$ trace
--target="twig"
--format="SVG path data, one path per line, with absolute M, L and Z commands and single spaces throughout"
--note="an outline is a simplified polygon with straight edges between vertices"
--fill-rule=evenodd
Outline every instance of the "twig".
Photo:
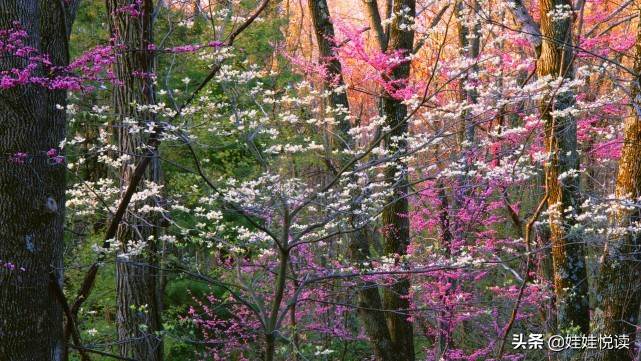
M 82 346 L 70 345 L 70 347 L 77 350 L 82 353 L 83 352 L 95 353 L 96 354 L 120 360 L 129 361 L 139 361 L 141 360 L 121 356 L 94 349 Z
M 63 291 L 60 285 L 56 279 L 54 272 L 53 271 L 49 273 L 50 279 L 50 286 L 56 297 L 60 303 L 66 316 L 67 320 L 67 327 L 71 332 L 72 339 L 75 345 L 82 348 L 82 343 L 79 334 L 78 330 L 74 322 L 74 319 Z M 82 361 L 91 361 L 90 357 L 83 350 L 79 349 L 80 356 Z M 68 360 L 68 353 L 65 349 L 64 360 Z
M 543 209 L 548 199 L 548 194 L 547 191 L 544 197 L 539 204 L 535 212 L 526 224 L 524 233 L 525 233 L 526 258 L 525 271 L 523 275 L 523 281 L 520 287 L 517 299 L 516 301 L 509 321 L 502 336 L 501 343 L 498 355 L 496 360 L 501 360 L 504 352 L 505 343 L 509 332 L 513 326 L 514 322 L 515 322 L 526 285 L 530 278 L 531 248 L 530 242 L 531 228 L 538 218 Z
M 160 138 L 165 129 L 162 125 L 156 125 L 153 130 L 149 140 L 146 145 L 148 150 L 135 169 L 129 184 L 122 198 L 106 233 L 103 243 L 103 248 L 108 248 L 117 231 L 131 200 L 134 193 L 142 179 L 147 167 L 153 158 L 161 142 Z M 97 261 L 93 263 L 85 276 L 81 287 L 78 292 L 71 310 L 73 317 L 77 315 L 78 311 L 82 304 L 88 297 L 94 285 L 98 269 L 105 257 L 104 253 L 101 253 Z M 198 93 L 213 79 L 221 68 L 221 63 L 215 65 L 208 75 L 192 93 L 186 100 L 178 110 L 172 120 L 174 120 L 181 115 L 181 111 L 193 101 Z M 232 46 L 236 37 L 250 25 L 262 12 L 266 7 L 270 0 L 263 0 L 253 14 L 230 35 L 225 43 L 225 46 Z M 65 332 L 66 340 L 70 334 L 70 331 L 67 326 Z

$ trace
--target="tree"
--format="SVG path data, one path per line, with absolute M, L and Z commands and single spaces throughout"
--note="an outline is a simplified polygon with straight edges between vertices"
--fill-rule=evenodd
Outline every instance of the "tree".
M 386 321 L 379 289 L 375 282 L 364 281 L 358 292 L 358 313 L 376 354 L 382 360 L 393 360 L 396 356 Z M 324 88 L 331 91 L 335 87 L 343 87 L 344 83 L 341 64 L 337 55 L 334 50 L 335 33 L 326 0 L 313 0 L 308 2 L 318 46 L 320 62 L 325 66 L 328 75 L 324 82 Z M 349 250 L 351 259 L 358 264 L 368 261 L 370 257 L 370 247 L 373 242 L 371 233 L 376 231 L 367 225 L 349 236 Z M 335 92 L 329 99 L 331 108 L 337 110 L 343 109 L 349 110 L 347 94 L 342 92 Z M 349 135 L 350 124 L 344 115 L 339 115 L 339 127 L 341 131 L 341 137 L 345 137 L 347 141 L 338 144 L 355 145 L 354 139 Z M 363 223 L 363 219 L 356 218 L 351 221 L 354 228 Z M 376 1 L 366 3 L 368 7 L 377 6 Z M 374 23 L 380 25 L 380 16 Z M 372 15 L 376 17 L 378 10 Z
M 414 37 L 413 24 L 415 13 L 415 1 L 395 2 L 391 10 L 394 14 L 389 33 L 385 34 L 377 2 L 373 0 L 364 2 L 371 29 L 375 32 L 376 43 L 382 53 L 387 52 L 405 57 L 392 71 L 391 78 L 386 80 L 391 84 L 389 92 L 383 95 L 381 113 L 391 130 L 386 136 L 384 142 L 387 150 L 396 160 L 388 164 L 384 172 L 385 179 L 392 184 L 393 191 L 382 214 L 384 249 L 385 254 L 401 259 L 405 254 L 410 241 L 408 216 L 409 208 L 407 197 L 409 189 L 407 167 L 403 159 L 407 144 L 405 140 L 396 140 L 408 135 L 407 116 L 407 107 L 395 92 L 403 89 L 407 84 L 410 71 L 410 56 L 414 49 Z M 414 360 L 413 334 L 412 325 L 409 319 L 409 280 L 402 277 L 390 287 L 383 289 L 383 296 L 381 300 L 375 285 L 367 281 L 359 293 L 359 313 L 378 357 L 384 360 L 393 359 Z M 340 65 L 327 40 L 332 39 L 334 31 L 329 18 L 329 11 L 324 1 L 310 2 L 310 8 L 321 58 L 330 59 L 327 66 L 331 78 L 343 83 Z M 371 240 L 367 228 L 354 234 L 350 242 L 350 255 L 358 263 L 367 261 Z M 347 99 L 343 100 L 333 100 L 334 105 L 347 106 Z M 385 323 L 378 311 L 381 307 L 385 312 Z
M 408 147 L 408 143 L 404 138 L 409 134 L 407 105 L 393 95 L 388 93 L 383 97 L 382 114 L 386 119 L 387 125 L 392 129 L 385 139 L 385 145 L 390 153 L 399 155 L 398 161 L 388 165 L 384 171 L 385 177 L 392 185 L 393 191 L 382 214 L 384 250 L 387 254 L 400 258 L 407 254 L 407 248 L 410 242 L 409 205 L 408 197 L 409 193 L 408 172 L 407 165 L 402 158 Z M 395 310 L 386 314 L 390 334 L 397 356 L 397 360 L 414 360 L 413 326 L 409 318 L 410 301 L 409 296 L 409 279 L 405 278 L 397 281 L 389 288 L 383 290 L 383 307 L 387 310 Z M 414 43 L 413 21 L 416 13 L 414 0 L 394 1 L 393 8 L 394 19 L 391 24 L 388 45 L 388 51 L 400 52 L 402 56 L 408 57 L 412 54 Z M 410 72 L 410 58 L 407 58 L 392 71 L 392 79 L 398 81 L 401 87 L 406 86 Z
M 641 17 L 632 0 L 622 2 L 516 1 L 367 1 L 360 3 L 319 0 L 268 5 L 269 1 L 183 1 L 107 0 L 107 5 L 85 3 L 70 39 L 72 61 L 55 59 L 64 47 L 49 40 L 67 34 L 74 4 L 63 0 L 64 21 L 58 21 L 57 2 L 18 6 L 0 27 L 0 102 L 2 109 L 0 195 L 0 235 L 7 239 L 0 253 L 1 286 L 22 285 L 34 268 L 41 297 L 55 305 L 27 305 L 52 332 L 38 339 L 25 321 L 18 337 L 15 316 L 0 310 L 0 359 L 13 357 L 8 350 L 35 352 L 62 346 L 55 356 L 28 355 L 25 359 L 68 359 L 76 350 L 83 361 L 92 354 L 123 359 L 302 360 L 496 360 L 597 358 L 629 360 L 634 352 L 620 346 L 624 337 L 633 340 L 638 327 L 640 188 L 640 112 L 641 32 L 629 35 Z M 557 353 L 533 348 L 531 334 L 570 334 L 565 348 L 575 348 L 589 321 L 592 334 L 613 334 L 614 350 Z M 4 287 L 0 306 L 16 311 L 26 290 Z M 70 184 L 62 201 L 50 186 L 65 169 Z M 65 242 L 52 220 L 65 202 Z M 48 131 L 63 122 L 66 109 L 66 139 Z M 44 235 L 37 239 L 22 231 L 32 226 Z M 37 204 L 43 212 L 30 211 L 32 197 Z M 66 320 L 62 338 L 57 337 L 64 314 Z M 164 183 L 157 178 L 162 160 Z M 78 294 L 71 305 L 64 296 Z M 595 348 L 590 337 L 583 348 Z
M 576 121 L 571 112 L 576 101 L 573 92 L 566 83 L 574 77 L 573 67 L 574 53 L 572 46 L 572 5 L 570 1 L 542 0 L 540 4 L 542 44 L 541 53 L 537 61 L 537 75 L 552 82 L 548 94 L 540 101 L 540 110 L 545 129 L 545 147 L 548 157 L 545 167 L 546 191 L 548 195 L 548 208 L 554 272 L 554 286 L 558 316 L 558 328 L 563 332 L 588 334 L 589 330 L 589 312 L 587 270 L 583 240 L 575 220 L 581 204 L 579 170 L 579 157 L 577 149 Z
M 627 335 L 634 340 L 639 318 L 639 307 L 641 303 L 641 270 L 640 263 L 641 243 L 638 223 L 641 218 L 639 207 L 635 203 L 641 194 L 641 27 L 638 27 L 635 47 L 633 71 L 635 75 L 631 83 L 631 112 L 625 120 L 623 131 L 623 143 L 616 180 L 615 195 L 617 204 L 611 217 L 612 227 L 601 256 L 596 288 L 597 310 L 595 317 L 595 333 L 617 335 Z M 630 350 L 625 349 L 599 350 L 594 359 L 600 361 L 633 360 Z
M 132 126 L 143 127 L 154 126 L 155 117 L 140 107 L 155 105 L 155 91 L 153 83 L 155 64 L 153 49 L 153 1 L 109 0 L 107 4 L 111 36 L 114 42 L 113 46 L 119 50 L 114 68 L 113 105 L 118 120 L 115 126 L 117 131 L 118 153 L 127 156 L 121 166 L 121 188 L 123 192 L 131 184 L 136 158 L 148 156 L 145 146 L 147 140 L 143 133 L 132 131 Z M 163 344 L 159 333 L 162 328 L 160 316 L 161 308 L 161 297 L 158 293 L 158 252 L 156 245 L 159 222 L 139 216 L 132 205 L 125 216 L 118 232 L 117 238 L 125 255 L 117 257 L 117 322 L 121 356 L 153 361 L 162 360 Z M 158 184 L 160 180 L 158 159 L 152 161 L 148 171 L 138 188 L 139 192 L 147 188 L 147 181 Z M 141 245 L 145 249 L 136 251 Z
M 1 45 L 0 73 L 3 78 L 0 95 L 0 152 L 3 156 L 0 160 L 0 237 L 4 241 L 0 251 L 1 266 L 0 278 L 0 358 L 15 360 L 61 360 L 64 354 L 62 324 L 63 317 L 61 300 L 56 296 L 63 283 L 62 251 L 63 247 L 63 223 L 65 211 L 65 168 L 62 162 L 51 160 L 65 134 L 66 113 L 56 107 L 66 105 L 66 90 L 46 87 L 28 81 L 12 83 L 12 69 L 22 70 L 30 67 L 34 76 L 46 74 L 43 63 L 12 53 Z M 32 0 L 17 1 L 0 1 L 0 31 L 4 46 L 11 45 L 11 38 L 18 44 L 31 47 L 33 53 L 47 54 L 52 65 L 63 67 L 69 64 L 68 42 L 77 2 L 57 2 Z

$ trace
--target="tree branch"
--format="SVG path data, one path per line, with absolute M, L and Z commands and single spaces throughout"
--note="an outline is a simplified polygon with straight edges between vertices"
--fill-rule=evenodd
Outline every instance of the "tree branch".
M 149 164 L 154 157 L 161 142 L 161 136 L 164 131 L 164 126 L 157 124 L 154 128 L 149 140 L 146 145 L 147 151 L 135 169 L 129 184 L 110 223 L 103 242 L 103 248 L 109 248 L 111 241 L 116 235 L 117 230 L 128 207 L 132 197 L 136 190 Z M 71 310 L 73 318 L 76 318 L 79 310 L 84 301 L 88 298 L 94 285 L 98 269 L 105 258 L 105 254 L 101 253 L 98 257 L 97 261 L 93 263 L 86 274 L 81 287 L 78 292 Z M 221 68 L 222 64 L 218 63 L 213 68 L 208 75 L 192 93 L 179 108 L 175 116 L 170 120 L 172 121 L 180 117 L 182 109 L 188 106 L 202 90 L 215 76 Z M 266 7 L 270 0 L 262 0 L 259 6 L 250 17 L 246 19 L 244 23 L 232 32 L 225 43 L 227 47 L 232 46 L 235 39 L 243 31 L 259 16 Z M 69 335 L 71 330 L 65 330 L 65 335 Z
M 510 11 L 520 25 L 525 35 L 535 50 L 537 57 L 540 53 L 542 44 L 542 36 L 539 24 L 536 23 L 521 0 L 513 0 L 511 4 L 507 4 Z

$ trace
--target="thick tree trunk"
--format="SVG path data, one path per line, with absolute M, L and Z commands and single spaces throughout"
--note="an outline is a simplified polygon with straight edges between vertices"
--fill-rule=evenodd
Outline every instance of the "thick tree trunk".
M 552 285 L 554 279 L 553 270 L 553 265 L 550 241 L 550 230 L 548 225 L 542 223 L 534 226 L 534 235 L 536 251 L 535 264 L 536 273 L 538 278 Z M 554 296 L 548 300 L 546 300 L 539 305 L 540 310 L 545 333 L 551 335 L 557 333 L 557 321 L 556 302 Z M 556 359 L 556 351 L 546 350 L 548 360 L 552 361 Z
M 636 205 L 633 209 L 621 207 L 613 217 L 610 237 L 604 249 L 597 281 L 597 316 L 595 321 L 597 333 L 611 335 L 629 335 L 631 343 L 636 339 L 635 333 L 639 320 L 639 309 L 641 301 L 641 232 L 629 231 L 629 227 L 637 227 L 641 217 L 641 210 Z M 628 199 L 635 204 L 641 195 L 641 76 L 637 76 L 632 83 L 632 113 L 624 122 L 624 139 L 616 183 L 615 194 L 618 199 Z M 622 349 L 620 350 L 600 350 L 593 360 L 601 361 L 624 361 L 633 359 L 631 350 Z M 641 27 L 638 28 L 635 50 L 634 69 L 635 74 L 641 74 Z M 636 4 L 641 5 L 639 0 Z
M 469 17 L 465 10 L 466 2 L 462 1 L 457 1 L 456 8 L 457 24 L 459 43 L 459 52 L 461 56 L 475 62 L 479 55 L 480 47 L 480 23 L 476 23 L 471 30 L 467 24 Z M 458 140 L 464 153 L 469 150 L 474 141 L 475 135 L 475 127 L 474 120 L 470 111 L 465 109 L 459 128 Z M 461 101 L 468 105 L 476 104 L 478 100 L 478 92 L 476 87 L 469 88 L 465 87 L 470 80 L 469 74 L 478 71 L 478 67 L 475 63 L 465 74 L 459 83 Z M 480 7 L 477 1 L 471 1 L 472 12 L 478 12 Z
M 66 102 L 66 91 L 51 91 L 38 86 L 27 85 L 0 91 L 0 242 L 0 359 L 17 361 L 48 360 L 59 361 L 64 357 L 62 308 L 54 290 L 63 284 L 63 264 L 62 260 L 65 180 L 65 166 L 51 164 L 45 152 L 58 146 L 65 134 L 65 112 L 55 108 L 57 104 L 64 106 Z M 0 29 L 10 29 L 17 20 L 28 35 L 27 44 L 41 52 L 49 55 L 54 65 L 63 66 L 68 64 L 68 28 L 62 19 L 71 19 L 70 14 L 61 15 L 69 10 L 49 1 L 27 0 L 16 1 L 0 0 Z M 0 56 L 0 71 L 25 67 L 24 61 L 7 56 Z M 23 164 L 10 161 L 9 156 L 18 152 L 29 153 L 29 159 Z M 58 285 L 50 284 L 53 279 Z
M 589 309 L 587 276 L 583 240 L 575 225 L 574 217 L 580 208 L 579 159 L 577 151 L 576 122 L 571 115 L 562 111 L 574 106 L 575 101 L 573 92 L 559 89 L 550 89 L 551 95 L 545 97 L 541 102 L 541 116 L 545 126 L 545 143 L 548 158 L 545 169 L 550 227 L 550 237 L 554 269 L 554 282 L 557 306 L 559 332 L 589 333 Z M 541 32 L 543 36 L 541 52 L 537 65 L 537 72 L 540 79 L 547 76 L 553 79 L 563 78 L 565 81 L 573 78 L 572 13 L 560 19 L 552 19 L 551 11 L 563 6 L 573 7 L 569 0 L 540 0 Z
M 394 350 L 383 307 L 378 285 L 374 282 L 369 281 L 365 281 L 359 285 L 358 298 L 358 314 L 363 324 L 365 331 L 371 342 L 375 353 L 378 360 L 385 361 L 391 361 L 396 360 L 397 355 Z M 356 232 L 350 240 L 350 258 L 355 262 L 361 264 L 369 260 L 371 238 L 369 229 L 365 228 Z M 358 228 L 358 223 L 355 222 L 354 226 Z
M 441 230 L 439 248 L 446 258 L 451 258 L 451 247 L 453 236 L 450 227 L 449 201 L 445 192 L 444 185 L 440 179 L 436 185 L 438 192 L 438 197 L 440 202 L 439 221 L 440 232 Z M 435 359 L 440 360 L 448 349 L 453 348 L 451 334 L 451 323 L 449 322 L 452 310 L 448 307 L 442 305 L 443 309 L 439 313 L 437 321 L 437 336 L 435 340 L 435 344 L 434 351 Z M 454 282 L 455 280 L 448 279 L 449 282 Z
M 339 60 L 336 56 L 333 49 L 334 46 L 333 41 L 335 35 L 334 30 L 326 0 L 309 0 L 308 4 L 313 24 L 318 47 L 320 60 L 327 68 L 327 76 L 324 80 L 324 86 L 327 91 L 331 91 L 337 86 L 343 86 L 342 68 Z M 344 90 L 340 92 L 333 92 L 329 99 L 329 104 L 333 110 L 340 108 L 347 110 L 349 109 L 347 94 Z M 339 127 L 342 133 L 341 136 L 346 136 L 350 127 L 349 123 L 341 113 L 338 117 Z
M 407 254 L 407 250 L 410 240 L 410 232 L 408 212 L 409 206 L 407 197 L 409 189 L 407 164 L 402 158 L 387 166 L 384 172 L 385 178 L 393 183 L 393 191 L 388 204 L 382 212 L 382 221 L 384 229 L 384 250 L 386 254 L 395 254 L 401 257 Z M 410 304 L 409 297 L 409 280 L 405 278 L 399 280 L 390 287 L 383 290 L 383 307 L 388 311 L 386 315 L 390 334 L 396 353 L 396 361 L 414 360 L 413 329 L 412 323 L 408 320 Z M 407 143 L 402 137 L 408 133 L 407 106 L 399 100 L 388 95 L 383 98 L 382 110 L 387 120 L 387 124 L 392 130 L 385 140 L 385 144 L 390 153 L 402 155 L 406 151 Z M 400 51 L 407 55 L 411 54 L 413 48 L 414 32 L 408 25 L 408 20 L 402 16 L 395 16 L 391 25 L 388 43 L 389 51 Z M 393 7 L 394 14 L 400 14 L 406 11 L 407 16 L 414 18 L 415 14 L 415 0 L 399 0 L 394 2 Z M 408 79 L 410 71 L 410 62 L 406 61 L 395 68 L 393 72 L 393 78 L 397 80 Z M 399 136 L 401 140 L 391 141 Z
M 358 292 L 358 313 L 378 359 L 384 361 L 392 361 L 396 359 L 382 306 L 382 303 L 377 283 L 367 281 L 362 283 Z M 334 36 L 334 30 L 326 0 L 310 0 L 308 4 L 319 49 L 320 61 L 326 64 L 328 71 L 328 76 L 324 85 L 327 90 L 332 89 L 332 85 L 344 86 L 341 65 L 334 52 L 331 40 Z M 361 264 L 369 259 L 370 251 L 371 236 L 369 227 L 364 227 L 351 235 L 349 243 L 350 257 L 354 262 Z M 349 109 L 347 94 L 343 92 L 338 94 L 334 93 L 330 98 L 330 106 L 334 109 L 340 108 Z M 339 116 L 339 126 L 342 131 L 341 136 L 346 136 L 345 141 L 353 144 L 354 140 L 349 138 L 347 131 L 351 128 L 344 116 Z M 363 220 L 354 216 L 351 222 L 355 228 L 362 227 Z M 376 6 L 375 0 L 372 6 Z
M 122 245 L 122 252 L 130 252 L 129 242 L 142 242 L 146 244 L 142 253 L 125 258 L 119 257 L 117 261 L 116 273 L 117 281 L 117 325 L 121 356 L 148 361 L 162 360 L 163 351 L 162 338 L 158 333 L 161 329 L 160 308 L 160 297 L 158 293 L 158 264 L 156 242 L 157 224 L 154 220 L 143 219 L 131 212 L 125 216 L 118 232 L 118 240 Z M 108 0 L 107 4 L 111 33 L 116 45 L 121 46 L 115 66 L 114 73 L 121 84 L 114 86 L 113 96 L 114 108 L 118 118 L 117 135 L 118 149 L 121 155 L 131 155 L 131 158 L 123 163 L 121 171 L 121 189 L 126 189 L 133 174 L 133 166 L 136 162 L 136 157 L 146 153 L 143 147 L 146 141 L 141 133 L 130 133 L 126 120 L 131 119 L 144 128 L 154 119 L 147 113 L 139 112 L 134 104 L 143 105 L 155 103 L 155 97 L 153 83 L 149 75 L 154 72 L 154 56 L 148 49 L 153 42 L 152 35 L 153 31 L 152 22 L 153 5 L 151 0 L 145 0 L 140 4 L 139 15 L 134 15 L 130 12 L 121 10 L 138 3 L 133 0 Z M 145 180 L 157 182 L 157 171 L 152 168 L 146 176 Z M 141 181 L 140 190 L 146 185 Z
M 368 18 L 370 26 L 370 30 L 374 32 L 376 42 L 378 47 L 381 52 L 385 52 L 387 48 L 387 35 L 383 27 L 382 22 L 378 7 L 378 2 L 375 0 L 363 0 L 365 6 L 365 10 Z

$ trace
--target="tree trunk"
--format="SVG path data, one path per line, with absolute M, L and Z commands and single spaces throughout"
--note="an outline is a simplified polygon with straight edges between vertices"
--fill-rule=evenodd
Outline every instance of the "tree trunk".
M 336 56 L 333 49 L 334 30 L 326 0 L 308 0 L 309 11 L 311 15 L 319 51 L 320 62 L 325 64 L 327 68 L 327 76 L 324 80 L 324 86 L 326 91 L 332 91 L 335 86 L 343 86 L 342 68 L 339 60 Z M 347 94 L 344 90 L 340 92 L 333 92 L 329 99 L 330 105 L 333 110 L 340 108 L 347 110 L 349 109 Z M 341 136 L 346 136 L 351 126 L 342 114 L 338 118 L 340 129 L 342 133 Z
M 377 359 L 383 361 L 391 361 L 396 360 L 396 356 L 395 352 L 389 331 L 377 283 L 370 281 L 364 281 L 359 285 L 358 296 L 358 314 L 363 324 L 365 331 L 371 342 Z M 368 227 L 354 233 L 349 244 L 351 260 L 360 264 L 369 260 L 371 238 Z M 359 223 L 354 222 L 353 226 L 357 228 Z
M 369 20 L 370 28 L 374 33 L 376 42 L 378 47 L 381 52 L 385 52 L 387 48 L 387 36 L 383 27 L 381 18 L 378 7 L 378 4 L 376 0 L 363 0 L 365 7 L 366 14 Z
M 382 221 L 384 229 L 384 250 L 387 255 L 395 254 L 401 257 L 407 254 L 407 250 L 410 240 L 410 233 L 408 212 L 409 206 L 407 197 L 409 189 L 407 165 L 404 160 L 399 159 L 386 167 L 384 172 L 385 178 L 393 183 L 393 191 L 388 203 L 382 213 Z M 410 284 L 408 278 L 401 278 L 390 287 L 383 290 L 383 308 L 388 311 L 386 316 L 390 334 L 396 354 L 396 361 L 414 360 L 413 329 L 412 323 L 408 320 L 410 304 L 408 297 Z M 385 140 L 385 144 L 391 154 L 403 154 L 408 146 L 406 141 L 402 137 L 408 133 L 407 106 L 397 99 L 388 94 L 384 97 L 382 109 L 387 120 L 387 124 L 392 130 Z M 407 55 L 411 54 L 413 48 L 414 32 L 409 26 L 403 28 L 399 25 L 408 25 L 405 17 L 395 16 L 391 26 L 388 43 L 389 51 L 399 51 Z M 394 2 L 393 7 L 394 14 L 399 14 L 403 11 L 407 11 L 407 16 L 415 18 L 415 0 L 399 0 Z M 410 71 L 410 61 L 405 61 L 394 69 L 392 76 L 396 80 L 408 79 Z M 401 137 L 399 141 L 392 141 L 395 137 Z
M 534 226 L 534 230 L 536 249 L 535 267 L 537 276 L 539 279 L 547 283 L 552 284 L 554 279 L 552 257 L 550 243 L 550 230 L 548 225 L 542 223 Z M 554 335 L 557 331 L 557 317 L 555 296 L 544 301 L 538 306 L 541 311 L 545 334 Z M 556 359 L 556 351 L 546 350 L 548 360 L 552 361 Z
M 440 203 L 439 219 L 440 235 L 439 249 L 446 258 L 451 258 L 451 245 L 453 236 L 450 227 L 449 203 L 442 180 L 438 180 L 436 186 Z M 451 324 L 449 320 L 453 311 L 450 307 L 442 306 L 443 308 L 439 313 L 437 321 L 437 336 L 435 340 L 434 354 L 437 361 L 443 357 L 447 350 L 453 348 L 451 334 Z M 448 279 L 448 282 L 453 282 L 456 280 Z
M 457 1 L 455 7 L 459 45 L 459 53 L 461 57 L 474 61 L 478 58 L 480 47 L 480 24 L 476 23 L 474 27 L 470 28 L 467 23 L 469 19 L 466 10 L 467 2 Z M 465 172 L 469 171 L 473 162 L 472 155 L 475 138 L 475 125 L 472 112 L 465 108 L 461 117 L 458 129 L 459 159 L 464 165 Z M 446 257 L 450 258 L 454 255 L 451 246 L 453 238 L 464 239 L 464 225 L 454 220 L 453 235 L 450 231 L 448 203 L 443 184 L 439 181 L 437 187 L 439 191 L 439 198 L 444 206 L 441 211 L 440 220 L 442 236 L 440 245 Z M 454 309 L 443 305 L 443 309 L 439 313 L 437 323 L 438 334 L 435 347 L 435 357 L 439 360 L 448 350 L 453 348 L 451 333 L 453 330 L 449 321 L 453 316 Z M 452 196 L 453 202 L 454 213 L 464 207 L 473 187 L 469 186 L 470 180 L 466 173 L 457 178 L 458 187 L 456 187 Z M 470 106 L 477 103 L 478 95 L 476 88 L 469 88 L 465 87 L 470 80 L 469 73 L 478 71 L 478 66 L 473 65 L 459 81 L 459 97 L 464 106 Z M 452 293 L 459 281 L 454 279 L 446 279 L 452 285 L 446 294 Z M 477 1 L 472 1 L 470 5 L 473 11 L 478 12 L 480 7 Z M 475 37 L 470 36 L 471 32 Z
M 636 205 L 633 209 L 622 207 L 618 209 L 612 220 L 611 234 L 604 250 L 597 280 L 597 294 L 596 331 L 601 334 L 614 335 L 629 335 L 631 343 L 636 339 L 635 334 L 639 319 L 639 310 L 641 299 L 641 236 L 639 232 L 629 231 L 629 227 L 636 227 L 641 218 L 641 211 Z M 641 195 L 641 76 L 637 75 L 632 84 L 632 113 L 624 122 L 624 139 L 617 177 L 615 192 L 616 198 L 629 200 L 634 204 Z M 620 350 L 600 350 L 594 359 L 600 361 L 624 361 L 633 359 L 631 350 L 622 349 Z M 641 27 L 639 27 L 635 46 L 634 73 L 641 74 Z
M 575 102 L 574 94 L 570 91 L 551 89 L 551 93 L 541 101 L 541 115 L 545 128 L 545 146 L 549 157 L 546 163 L 545 170 L 550 227 L 550 237 L 554 270 L 554 283 L 557 306 L 559 332 L 589 333 L 589 309 L 587 276 L 583 240 L 575 225 L 574 217 L 580 209 L 579 159 L 577 151 L 576 120 L 569 114 L 552 114 L 556 111 L 561 112 L 574 106 Z M 572 13 L 561 19 L 553 19 L 550 13 L 558 7 L 565 6 L 573 7 L 569 0 L 541 0 L 540 4 L 541 22 L 541 32 L 543 36 L 541 52 L 537 65 L 537 73 L 540 78 L 548 76 L 554 79 L 562 78 L 566 81 L 573 78 Z
M 126 189 L 133 174 L 133 166 L 138 156 L 145 153 L 143 146 L 146 142 L 141 133 L 129 133 L 130 125 L 126 124 L 128 119 L 133 119 L 139 126 L 146 128 L 149 123 L 154 121 L 153 117 L 137 110 L 134 104 L 142 105 L 155 104 L 155 92 L 152 80 L 149 75 L 154 72 L 154 57 L 148 46 L 153 44 L 153 27 L 152 21 L 153 5 L 151 0 L 145 0 L 139 6 L 139 16 L 124 10 L 126 6 L 138 6 L 135 0 L 108 0 L 107 5 L 111 34 L 116 46 L 120 47 L 114 70 L 115 75 L 121 84 L 114 85 L 113 96 L 114 110 L 118 118 L 117 135 L 118 149 L 121 155 L 131 155 L 130 159 L 123 162 L 121 170 L 121 190 Z M 118 240 L 122 245 L 122 252 L 131 252 L 128 242 L 141 242 L 146 244 L 141 254 L 124 257 L 118 257 L 116 269 L 117 285 L 117 325 L 121 356 L 148 361 L 162 360 L 163 352 L 162 337 L 157 333 L 161 331 L 160 306 L 160 297 L 158 293 L 158 263 L 156 246 L 157 224 L 155 220 L 143 219 L 130 209 L 129 213 L 125 216 L 118 232 Z M 151 167 L 144 180 L 158 182 L 158 170 Z M 139 191 L 144 189 L 146 182 L 141 182 Z
M 358 293 L 358 314 L 363 324 L 365 331 L 369 338 L 377 358 L 383 361 L 392 361 L 396 359 L 386 321 L 378 286 L 375 282 L 365 281 L 360 286 Z M 334 30 L 326 0 L 310 0 L 308 4 L 319 49 L 320 61 L 326 64 L 328 71 L 328 75 L 323 84 L 328 91 L 332 88 L 332 84 L 340 86 L 344 85 L 340 62 L 335 55 L 331 41 L 334 37 Z M 361 264 L 369 259 L 371 238 L 369 227 L 364 227 L 351 234 L 349 244 L 351 261 Z M 330 96 L 330 106 L 334 109 L 340 108 L 349 109 L 347 94 L 343 92 Z M 346 136 L 345 141 L 353 144 L 355 140 L 350 138 L 347 132 L 350 128 L 349 122 L 341 115 L 339 122 L 342 132 L 341 136 Z M 351 219 L 353 227 L 359 228 L 364 220 L 355 216 Z M 376 6 L 375 0 L 372 6 Z
M 46 154 L 49 149 L 56 148 L 65 136 L 65 112 L 56 109 L 56 104 L 66 106 L 66 90 L 51 91 L 37 85 L 26 85 L 0 91 L 0 191 L 0 303 L 0 359 L 16 361 L 49 360 L 58 361 L 64 358 L 62 309 L 54 289 L 63 285 L 63 237 L 65 177 L 64 164 L 52 164 Z M 51 1 L 26 0 L 16 1 L 0 0 L 0 29 L 11 29 L 16 20 L 28 34 L 26 44 L 49 56 L 54 66 L 68 65 L 68 25 L 63 20 L 71 21 L 68 4 L 63 8 Z M 9 56 L 0 56 L 0 71 L 25 67 L 25 61 Z M 23 164 L 10 161 L 9 156 L 18 152 L 28 153 L 29 157 Z
M 284 235 L 281 241 L 284 249 L 279 249 L 279 263 L 278 272 L 276 276 L 272 306 L 266 326 L 265 335 L 266 350 L 264 361 L 273 361 L 275 356 L 276 337 L 279 331 L 279 316 L 282 302 L 285 295 L 287 276 L 287 268 L 290 258 L 289 251 L 285 250 L 288 246 L 287 241 L 289 233 L 289 225 L 288 214 L 285 218 L 285 228 Z
M 459 52 L 461 56 L 475 62 L 479 55 L 480 47 L 480 24 L 477 22 L 471 30 L 466 23 L 469 19 L 464 10 L 467 2 L 462 1 L 458 1 L 456 5 L 456 10 L 457 24 L 459 43 Z M 474 120 L 470 111 L 465 109 L 459 128 L 458 140 L 464 157 L 473 143 L 475 136 L 475 127 Z M 459 83 L 461 100 L 468 105 L 476 104 L 478 99 L 478 92 L 476 87 L 466 88 L 465 86 L 470 79 L 469 77 L 470 71 L 474 73 L 478 71 L 478 67 L 475 63 L 469 70 L 465 72 L 464 76 Z M 471 2 L 472 12 L 480 12 L 480 7 L 476 0 Z M 474 37 L 470 36 L 472 32 Z

